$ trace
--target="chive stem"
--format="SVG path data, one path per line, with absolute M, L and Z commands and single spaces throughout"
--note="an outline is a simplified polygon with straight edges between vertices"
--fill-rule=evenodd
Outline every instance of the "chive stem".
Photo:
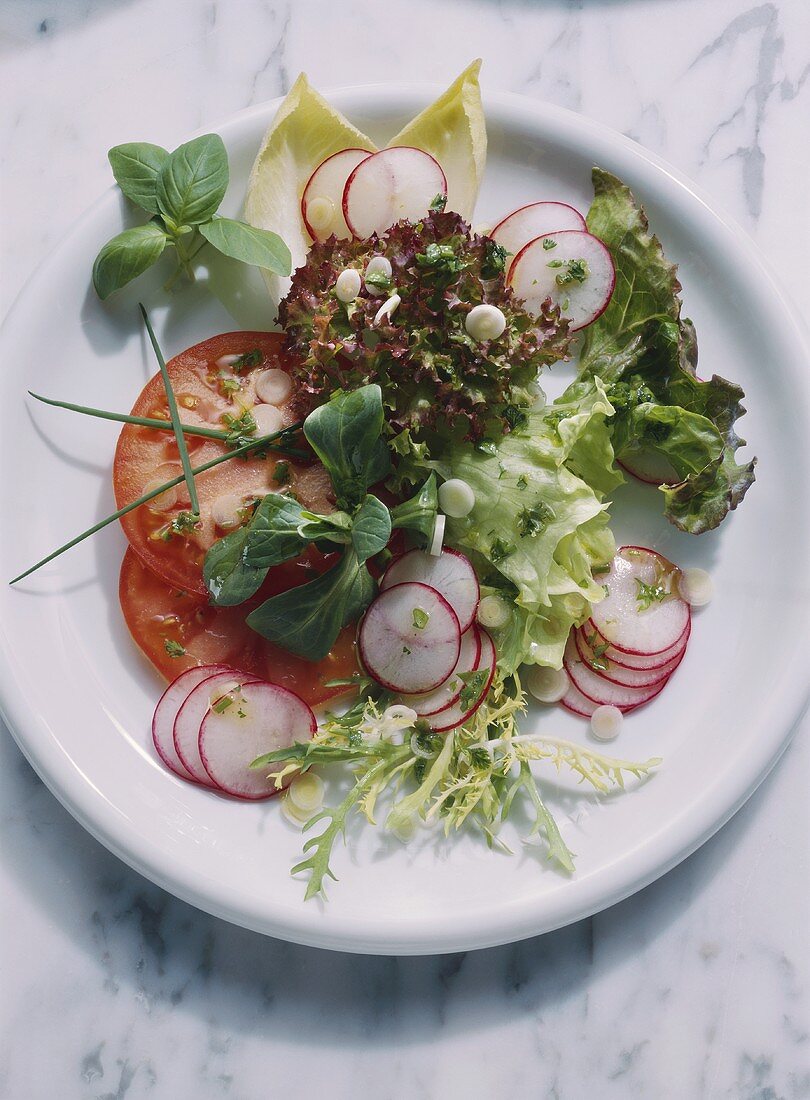
M 183 432 L 176 399 L 168 373 L 164 357 L 157 340 L 148 315 L 143 303 L 138 304 L 158 363 L 167 399 L 171 421 L 178 449 L 185 480 L 189 495 L 192 513 L 199 518 L 200 512 L 199 501 L 193 474 L 188 450 Z
M 68 542 L 29 568 L 8 583 L 15 584 L 87 538 L 97 533 L 110 524 L 169 489 L 185 481 L 185 475 L 179 475 L 123 507 Z M 299 430 L 303 425 L 303 420 L 295 424 L 264 437 L 260 437 L 231 451 L 215 457 L 198 467 L 191 469 L 192 476 L 198 475 L 224 462 L 250 452 L 258 447 L 264 446 L 287 434 Z

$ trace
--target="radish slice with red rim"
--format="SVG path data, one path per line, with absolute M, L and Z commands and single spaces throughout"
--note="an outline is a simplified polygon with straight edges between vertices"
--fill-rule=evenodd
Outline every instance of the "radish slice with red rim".
M 479 584 L 473 565 L 464 554 L 446 547 L 436 556 L 419 549 L 411 550 L 390 563 L 381 581 L 381 587 L 383 591 L 397 584 L 414 581 L 426 584 L 440 592 L 452 607 L 458 618 L 462 634 L 474 622 L 480 598 Z
M 562 706 L 568 710 L 582 717 L 590 718 L 593 714 L 599 704 L 594 703 L 581 693 L 572 681 L 564 697 L 560 701 Z
M 614 683 L 600 677 L 586 664 L 580 658 L 573 637 L 569 636 L 563 659 L 564 667 L 574 685 L 582 695 L 597 705 L 613 705 L 625 712 L 632 710 L 657 696 L 669 680 L 669 676 L 655 684 L 644 687 L 634 687 Z
M 224 792 L 246 800 L 266 799 L 281 792 L 267 777 L 269 769 L 253 769 L 249 766 L 256 758 L 266 753 L 291 747 L 294 743 L 309 741 L 317 729 L 317 721 L 310 707 L 297 695 L 281 686 L 262 681 L 250 681 L 225 694 L 203 718 L 198 735 L 199 755 L 210 781 Z
M 459 699 L 435 714 L 428 716 L 427 721 L 435 733 L 445 733 L 462 725 L 472 717 L 484 702 L 494 679 L 497 663 L 496 649 L 491 637 L 485 630 L 479 628 L 481 639 L 481 653 L 478 666 L 473 675 L 478 678 L 478 684 L 470 677 L 464 687 L 476 687 L 471 699 L 466 699 L 464 690 L 460 695 Z
M 369 606 L 361 622 L 358 634 L 358 645 L 364 666 L 375 680 L 389 690 L 405 694 L 425 694 L 440 686 L 451 675 L 457 664 L 461 647 L 461 632 L 456 614 L 446 599 L 435 589 L 423 583 L 409 582 L 395 585 L 381 592 Z
M 523 206 L 512 212 L 494 227 L 488 235 L 504 248 L 514 258 L 531 241 L 550 233 L 568 230 L 587 230 L 585 218 L 575 209 L 567 204 L 555 201 L 541 201 Z
M 625 451 L 617 462 L 623 469 L 638 481 L 655 486 L 676 484 L 681 480 L 668 459 L 664 456 L 652 451 Z
M 605 585 L 606 597 L 592 608 L 591 619 L 599 632 L 613 647 L 623 652 L 647 656 L 660 654 L 674 646 L 681 638 L 690 620 L 690 608 L 677 592 L 678 569 L 667 559 L 649 548 L 628 546 L 619 549 L 607 573 L 599 575 L 598 580 Z
M 461 677 L 465 676 L 479 667 L 482 650 L 480 629 L 474 624 L 462 635 L 459 659 L 453 672 L 447 680 L 436 689 L 424 695 L 404 695 L 400 698 L 402 703 L 412 708 L 417 715 L 421 717 L 433 715 L 457 701 L 464 687 L 464 681 Z
M 638 688 L 650 687 L 661 683 L 670 677 L 682 660 L 685 648 L 680 653 L 660 667 L 648 669 L 632 669 L 615 664 L 608 656 L 607 649 L 603 652 L 599 646 L 596 654 L 585 638 L 581 630 L 574 630 L 573 635 L 579 657 L 585 665 L 599 677 L 614 684 Z
M 592 323 L 603 313 L 610 301 L 615 283 L 615 270 L 610 252 L 604 243 L 589 233 L 579 230 L 571 230 L 546 235 L 530 242 L 516 256 L 509 270 L 507 281 L 530 315 L 538 316 L 545 301 L 550 299 L 553 305 L 559 307 L 562 316 L 569 319 L 571 332 L 577 331 Z
M 341 240 L 350 238 L 352 234 L 345 220 L 343 212 L 343 194 L 347 180 L 355 168 L 372 154 L 367 150 L 356 148 L 346 148 L 327 158 L 316 168 L 306 185 L 301 200 L 301 213 L 307 230 L 313 240 L 322 241 L 333 235 Z M 312 216 L 308 217 L 309 206 L 312 206 Z
M 427 215 L 431 204 L 438 195 L 447 196 L 447 181 L 441 166 L 432 156 L 420 149 L 403 146 L 385 149 L 366 158 L 353 170 L 346 182 L 342 198 L 343 214 L 348 227 L 357 238 L 366 239 L 375 233 L 382 234 L 398 221 L 406 219 L 414 222 Z
M 152 720 L 152 737 L 157 754 L 165 765 L 180 778 L 194 782 L 195 778 L 179 757 L 174 742 L 174 723 L 180 708 L 193 688 L 205 680 L 218 673 L 233 671 L 222 665 L 206 665 L 187 669 L 168 685 L 158 701 Z
M 233 669 L 226 669 L 209 676 L 196 685 L 189 693 L 179 709 L 174 723 L 173 736 L 175 748 L 180 760 L 197 782 L 209 787 L 216 786 L 202 763 L 199 751 L 199 735 L 202 722 L 209 709 L 231 689 L 256 679 Z
M 691 634 L 691 616 L 681 637 L 672 647 L 654 655 L 630 654 L 619 650 L 609 644 L 605 654 L 613 665 L 627 669 L 649 671 L 660 669 L 677 657 L 683 657 Z M 591 619 L 587 624 L 579 629 L 586 641 L 594 640 L 594 645 L 606 644 L 606 640 L 599 633 Z

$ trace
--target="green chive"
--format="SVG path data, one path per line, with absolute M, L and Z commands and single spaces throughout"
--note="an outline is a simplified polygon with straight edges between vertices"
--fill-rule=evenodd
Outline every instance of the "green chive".
M 146 310 L 142 303 L 138 304 L 158 363 L 166 394 L 172 424 L 190 500 L 192 513 L 199 516 L 200 512 L 199 501 L 188 451 L 184 435 L 174 392 L 168 374 L 164 357 L 158 343 Z

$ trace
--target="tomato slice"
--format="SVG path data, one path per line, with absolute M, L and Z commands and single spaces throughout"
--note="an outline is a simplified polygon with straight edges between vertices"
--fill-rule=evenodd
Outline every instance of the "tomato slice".
M 323 568 L 327 560 L 313 552 L 310 559 L 287 563 L 272 570 L 259 593 L 249 601 L 236 607 L 217 608 L 199 596 L 170 585 L 147 569 L 131 548 L 125 552 L 120 575 L 119 596 L 124 617 L 134 641 L 162 676 L 170 681 L 187 668 L 216 663 L 225 664 L 288 688 L 313 705 L 345 692 L 346 687 L 326 688 L 325 680 L 349 678 L 357 669 L 353 627 L 347 627 L 339 637 L 329 656 L 318 662 L 310 662 L 286 652 L 261 637 L 246 624 L 245 618 L 251 610 L 269 596 L 312 579 L 314 572 Z
M 200 525 L 189 534 L 172 530 L 172 521 L 189 508 L 188 492 L 183 484 L 123 517 L 121 522 L 131 547 L 146 566 L 169 584 L 189 593 L 205 595 L 202 567 L 206 550 L 231 527 L 219 527 L 214 519 L 222 518 L 223 504 L 244 503 L 246 517 L 251 503 L 287 483 L 301 504 L 321 514 L 333 510 L 331 482 L 319 462 L 288 461 L 287 467 L 277 468 L 284 457 L 272 452 L 265 457 L 236 458 L 198 476 L 196 482 L 200 502 Z M 282 350 L 282 333 L 234 332 L 215 336 L 182 352 L 166 364 L 182 421 L 192 426 L 225 429 L 227 417 L 239 418 L 244 411 L 261 409 L 283 427 L 300 420 L 307 410 L 306 395 L 292 388 L 290 397 L 279 406 L 261 403 L 256 389 L 263 393 L 262 374 L 269 369 L 288 371 L 289 359 Z M 118 508 L 132 502 L 146 491 L 182 473 L 178 450 L 172 433 L 126 424 L 119 438 L 114 461 L 113 482 Z M 131 411 L 134 416 L 169 418 L 162 380 L 159 374 L 148 382 Z M 224 442 L 188 435 L 187 442 L 193 465 L 198 466 L 227 450 Z M 245 365 L 228 363 L 229 358 L 247 356 Z

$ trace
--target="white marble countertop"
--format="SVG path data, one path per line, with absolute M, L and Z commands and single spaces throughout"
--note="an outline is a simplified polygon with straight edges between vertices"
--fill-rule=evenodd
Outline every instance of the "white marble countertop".
M 682 866 L 629 901 L 568 929 L 507 948 L 429 959 L 359 958 L 293 947 L 231 927 L 176 900 L 129 870 L 87 835 L 42 786 L 5 731 L 0 739 L 2 942 L 0 1000 L 0 1097 L 10 1100 L 138 1100 L 142 1097 L 273 1097 L 475 1098 L 791 1100 L 810 1096 L 810 720 L 773 774 L 724 830 Z M 750 232 L 783 275 L 800 307 L 810 307 L 808 180 L 810 173 L 810 6 L 806 0 L 534 0 L 297 0 L 0 0 L 5 108 L 0 126 L 3 262 L 0 312 L 9 307 L 22 282 L 109 181 L 105 150 L 123 139 L 143 137 L 172 147 L 190 131 L 284 91 L 302 67 L 319 87 L 387 79 L 448 80 L 476 53 L 485 56 L 484 83 L 571 107 L 628 134 L 690 175 Z

